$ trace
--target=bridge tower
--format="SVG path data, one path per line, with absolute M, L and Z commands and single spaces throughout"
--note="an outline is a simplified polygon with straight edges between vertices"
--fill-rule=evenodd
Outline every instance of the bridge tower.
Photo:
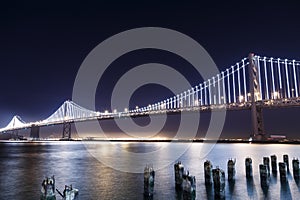
M 62 105 L 64 105 L 63 110 L 64 121 L 63 122 L 63 127 L 62 140 L 70 140 L 71 138 L 71 122 L 66 120 L 68 119 L 67 113 L 69 102 L 68 100 L 67 102 Z
M 254 139 L 257 140 L 265 140 L 266 138 L 265 131 L 264 133 L 263 113 L 262 107 L 258 104 L 262 99 L 262 95 L 260 92 L 260 86 L 259 79 L 260 73 L 258 69 L 257 64 L 258 60 L 255 58 L 253 53 L 250 53 L 248 58 L 249 60 L 249 79 L 250 91 L 251 97 L 250 95 L 251 107 L 251 112 L 252 124 Z
M 71 138 L 71 122 L 66 122 L 66 120 L 63 124 L 63 130 L 62 139 L 65 140 L 70 140 Z
M 13 139 L 19 139 L 18 129 L 16 129 L 12 131 L 12 135 Z M 16 120 L 18 119 L 14 118 L 13 119 L 13 127 L 17 126 L 16 125 Z
M 14 139 L 18 139 L 19 137 L 18 130 L 13 130 L 12 132 L 12 136 Z

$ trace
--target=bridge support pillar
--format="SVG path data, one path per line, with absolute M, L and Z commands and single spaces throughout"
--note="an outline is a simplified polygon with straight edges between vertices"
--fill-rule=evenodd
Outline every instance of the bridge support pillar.
M 41 127 L 34 125 L 31 126 L 30 138 L 35 138 L 35 139 L 39 138 L 39 134 L 40 128 Z
M 262 97 L 260 91 L 260 86 L 259 79 L 260 73 L 258 70 L 256 62 L 253 53 L 249 53 L 249 74 L 250 90 L 251 98 L 250 96 L 251 106 L 251 114 L 253 131 L 254 139 L 257 140 L 265 140 L 266 136 L 264 131 L 263 114 L 262 107 L 256 103 L 262 100 Z
M 14 139 L 18 139 L 19 137 L 18 130 L 13 130 L 12 133 L 12 138 Z
M 67 140 L 71 139 L 71 122 L 64 122 L 63 125 L 63 130 L 62 139 L 66 139 Z

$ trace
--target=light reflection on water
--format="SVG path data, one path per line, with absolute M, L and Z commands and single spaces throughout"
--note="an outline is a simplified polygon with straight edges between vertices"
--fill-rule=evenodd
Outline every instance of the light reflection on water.
M 102 164 L 90 155 L 86 150 L 83 144 L 79 142 L 57 142 L 53 143 L 0 143 L 0 199 L 39 199 L 39 193 L 41 182 L 45 175 L 56 175 L 56 187 L 62 191 L 65 184 L 71 184 L 80 190 L 80 199 L 143 199 L 143 174 L 126 173 L 117 171 Z M 226 182 L 226 199 L 300 199 L 300 185 L 294 179 L 292 173 L 288 174 L 288 184 L 281 184 L 278 171 L 277 177 L 271 173 L 270 186 L 268 191 L 263 191 L 260 186 L 258 165 L 262 162 L 262 157 L 276 154 L 278 162 L 283 160 L 283 154 L 288 154 L 290 159 L 290 170 L 292 171 L 291 159 L 294 157 L 300 157 L 300 146 L 296 145 L 283 145 L 279 144 L 273 145 L 269 144 L 265 145 L 253 144 L 217 144 L 211 152 L 204 158 L 199 154 L 199 148 L 205 144 L 197 143 L 192 144 L 190 149 L 181 156 L 181 158 L 176 160 L 168 160 L 181 143 L 174 143 L 170 145 L 166 145 L 166 143 L 146 143 L 120 142 L 116 144 L 119 148 L 130 152 L 141 153 L 156 151 L 157 149 L 164 148 L 164 151 L 157 155 L 158 159 L 165 163 L 173 162 L 180 160 L 190 172 L 191 174 L 196 176 L 197 192 L 197 199 L 214 199 L 213 192 L 205 187 L 203 164 L 206 159 L 211 160 L 214 166 L 218 166 L 226 171 L 227 167 L 226 165 L 229 158 L 237 158 L 236 169 L 237 171 L 235 185 L 231 185 Z M 174 187 L 174 179 L 173 164 L 157 171 L 156 170 L 154 199 L 178 199 Z M 92 144 L 99 150 L 107 153 L 110 157 L 116 163 L 120 162 L 120 159 L 128 159 L 119 155 L 117 150 L 112 148 L 116 147 L 103 142 L 96 142 Z M 244 159 L 249 156 L 253 159 L 253 180 L 246 180 L 245 173 Z M 128 167 L 135 164 L 127 160 Z

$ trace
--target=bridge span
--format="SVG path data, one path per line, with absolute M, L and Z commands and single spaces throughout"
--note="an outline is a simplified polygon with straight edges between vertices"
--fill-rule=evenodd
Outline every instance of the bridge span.
M 263 57 L 250 53 L 248 57 L 243 59 L 230 67 L 209 79 L 197 85 L 171 97 L 148 105 L 131 109 L 126 109 L 121 112 L 113 111 L 115 112 L 100 112 L 87 109 L 69 100 L 64 102 L 53 114 L 46 119 L 38 121 L 25 123 L 19 116 L 14 116 L 7 126 L 0 129 L 0 133 L 9 132 L 15 132 L 21 129 L 31 129 L 31 137 L 39 137 L 39 128 L 45 126 L 63 124 L 63 130 L 62 139 L 71 139 L 71 123 L 84 121 L 134 117 L 138 117 L 168 113 L 195 112 L 213 112 L 223 110 L 251 110 L 253 134 L 257 140 L 262 140 L 266 139 L 266 134 L 264 130 L 263 115 L 262 116 L 263 109 L 270 108 L 279 108 L 300 106 L 299 90 L 300 86 L 299 78 L 300 74 L 300 61 L 286 59 L 267 57 Z

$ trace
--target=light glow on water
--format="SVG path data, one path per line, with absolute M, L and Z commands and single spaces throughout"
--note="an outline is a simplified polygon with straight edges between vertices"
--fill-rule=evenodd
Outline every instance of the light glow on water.
M 226 172 L 226 199 L 300 199 L 300 185 L 295 182 L 292 172 L 288 175 L 288 183 L 284 185 L 280 183 L 278 171 L 277 177 L 271 174 L 269 191 L 265 194 L 261 188 L 258 167 L 262 162 L 263 156 L 277 155 L 277 162 L 283 161 L 283 154 L 289 154 L 290 163 L 289 169 L 292 170 L 291 161 L 293 157 L 300 157 L 300 145 L 273 144 L 216 144 L 213 149 L 207 156 L 203 157 L 199 150 L 208 144 L 200 143 L 193 143 L 190 147 L 180 158 L 172 160 L 170 155 L 185 144 L 181 143 L 155 142 L 117 142 L 112 146 L 106 142 L 89 142 L 96 150 L 104 153 L 117 164 L 123 159 L 123 164 L 127 167 L 131 167 L 136 164 L 126 157 L 121 157 L 120 150 L 124 150 L 139 153 L 151 152 L 161 148 L 165 150 L 156 155 L 161 162 L 166 164 L 171 163 L 164 168 L 156 171 L 154 193 L 154 199 L 177 199 L 174 184 L 174 169 L 173 165 L 176 161 L 180 160 L 191 174 L 196 177 L 196 199 L 214 199 L 212 191 L 206 190 L 204 182 L 204 171 L 203 164 L 206 159 L 210 160 L 214 167 L 218 166 Z M 24 194 L 23 199 L 38 199 L 41 182 L 45 176 L 56 175 L 57 187 L 61 190 L 65 184 L 70 184 L 79 189 L 80 199 L 121 199 L 125 197 L 128 199 L 143 199 L 143 174 L 135 173 L 125 173 L 106 166 L 90 155 L 81 142 L 45 142 L 43 143 L 0 143 L 0 158 L 1 166 L 0 177 L 1 179 L 0 188 L 2 192 L 1 198 L 6 199 L 14 199 L 16 192 Z M 227 161 L 231 158 L 236 159 L 236 180 L 234 185 L 229 186 L 227 179 Z M 247 181 L 245 175 L 245 157 L 252 157 L 253 165 L 253 181 Z M 146 165 L 152 163 L 145 163 L 142 167 Z

